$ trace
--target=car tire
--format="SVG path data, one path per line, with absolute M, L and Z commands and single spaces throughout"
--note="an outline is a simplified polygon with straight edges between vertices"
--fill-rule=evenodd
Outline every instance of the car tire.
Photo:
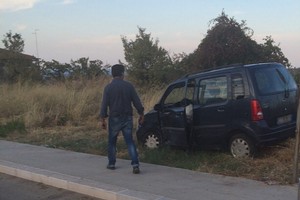
M 235 134 L 237 135 L 233 135 L 229 143 L 229 149 L 231 153 L 234 158 L 242 158 L 253 157 L 256 150 L 256 148 L 254 145 L 252 140 L 244 134 Z
M 162 140 L 160 132 L 157 130 L 151 130 L 147 131 L 144 135 L 143 139 L 142 143 L 143 141 L 143 146 L 147 147 L 145 148 L 153 149 L 161 147 L 162 143 Z

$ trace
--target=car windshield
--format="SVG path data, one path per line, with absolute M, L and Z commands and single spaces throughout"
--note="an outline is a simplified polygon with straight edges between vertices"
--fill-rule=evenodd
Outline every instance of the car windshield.
M 177 103 L 184 99 L 185 95 L 185 82 L 181 82 L 173 85 L 168 88 L 166 94 L 168 95 L 165 97 L 164 104 L 168 104 L 168 105 Z
M 284 68 L 275 65 L 268 67 L 268 66 L 257 68 L 252 69 L 252 76 L 254 79 L 255 84 L 258 90 L 261 95 L 265 95 L 274 93 L 283 92 L 287 90 L 294 90 L 298 87 L 297 86 L 295 82 L 287 70 Z

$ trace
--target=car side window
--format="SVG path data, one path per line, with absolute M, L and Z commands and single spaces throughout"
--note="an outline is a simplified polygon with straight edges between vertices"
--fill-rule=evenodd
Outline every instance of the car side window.
M 194 79 L 190 79 L 192 80 L 188 80 L 187 85 L 186 82 L 182 82 L 174 85 L 169 88 L 168 87 L 167 96 L 165 97 L 164 104 L 165 105 L 183 106 L 186 104 L 193 103 L 195 99 L 194 95 L 196 86 L 196 83 Z
M 178 103 L 183 99 L 184 99 L 185 95 L 185 82 L 184 82 L 174 85 L 170 88 L 169 87 L 169 92 L 164 101 L 164 105 L 172 105 Z
M 240 99 L 244 98 L 245 94 L 245 91 L 243 79 L 241 74 L 233 74 L 231 77 L 232 96 L 233 99 Z
M 208 105 L 212 104 L 221 103 L 227 101 L 228 92 L 227 91 L 227 77 L 225 76 L 220 76 L 222 77 L 217 77 L 206 79 L 200 80 L 199 87 L 198 99 L 201 105 Z

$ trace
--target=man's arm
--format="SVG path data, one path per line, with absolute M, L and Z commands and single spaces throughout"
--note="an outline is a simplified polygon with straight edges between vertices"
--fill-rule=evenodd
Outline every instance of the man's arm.
M 107 113 L 108 107 L 108 101 L 107 88 L 106 86 L 103 92 L 103 95 L 102 100 L 100 113 L 99 113 L 101 125 L 103 129 L 106 129 L 107 127 L 106 118 L 108 117 Z
M 143 124 L 144 120 L 144 108 L 138 95 L 135 89 L 133 87 L 132 100 L 133 104 L 137 111 L 139 115 L 139 119 L 138 122 L 139 124 Z

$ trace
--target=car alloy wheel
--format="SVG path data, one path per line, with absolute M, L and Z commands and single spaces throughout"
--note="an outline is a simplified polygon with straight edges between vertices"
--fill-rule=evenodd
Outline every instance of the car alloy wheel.
M 151 149 L 158 148 L 160 144 L 160 142 L 159 137 L 158 137 L 154 134 L 148 134 L 145 139 L 144 145 L 149 148 Z

